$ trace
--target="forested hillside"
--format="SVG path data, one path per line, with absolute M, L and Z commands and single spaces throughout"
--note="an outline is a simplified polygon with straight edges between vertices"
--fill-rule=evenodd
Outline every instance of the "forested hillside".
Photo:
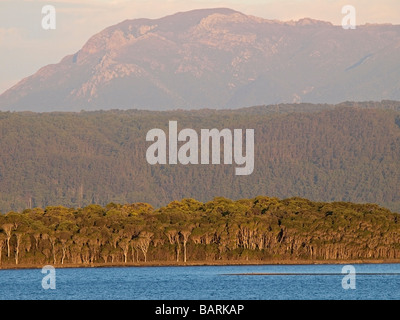
M 122 203 L 146 202 L 157 208 L 177 199 L 195 198 L 201 201 L 208 201 L 219 195 L 230 199 L 250 198 L 260 195 L 282 198 L 298 196 L 317 201 L 343 201 L 376 203 L 400 213 L 400 102 L 385 101 L 381 103 L 347 103 L 336 106 L 328 105 L 290 105 L 268 106 L 222 111 L 208 110 L 157 112 L 131 110 L 70 113 L 0 113 L 0 212 L 30 208 L 52 206 L 82 207 L 95 203 L 103 206 L 111 202 Z M 202 129 L 255 129 L 255 170 L 251 176 L 236 176 L 232 165 L 173 165 L 151 166 L 146 161 L 146 151 L 151 143 L 146 142 L 146 133 L 153 128 L 167 129 L 169 120 L 178 120 L 178 131 L 185 128 Z
M 257 197 L 235 201 L 219 197 L 205 204 L 192 199 L 172 202 L 158 210 L 145 203 L 121 205 L 112 203 L 105 206 L 93 205 L 80 209 L 60 207 L 48 207 L 44 209 L 29 209 L 19 213 L 10 213 L 0 216 L 0 262 L 3 267 L 19 265 L 43 265 L 49 263 L 55 265 L 85 265 L 111 263 L 115 264 L 151 262 L 174 263 L 178 262 L 249 261 L 270 261 L 375 259 L 400 259 L 400 227 L 398 215 L 373 204 L 360 205 L 349 203 L 319 203 L 299 198 L 280 200 L 276 198 Z

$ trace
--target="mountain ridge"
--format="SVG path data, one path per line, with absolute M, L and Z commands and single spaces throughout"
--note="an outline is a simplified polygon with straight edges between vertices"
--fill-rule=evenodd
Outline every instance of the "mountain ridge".
M 250 198 L 259 195 L 282 198 L 301 197 L 316 201 L 347 201 L 360 203 L 375 203 L 400 213 L 400 102 L 384 101 L 380 103 L 371 102 L 361 103 L 350 102 L 337 105 L 319 105 L 305 104 L 262 106 L 233 110 L 157 111 L 124 110 L 38 113 L 26 112 L 0 112 L 0 212 L 56 205 L 80 207 L 94 203 L 105 205 L 111 202 L 120 203 L 147 202 L 158 208 L 176 199 L 195 198 L 204 202 L 219 196 L 233 199 Z M 150 129 L 159 128 L 167 132 L 170 120 L 177 121 L 179 130 L 190 127 L 198 133 L 202 129 L 254 129 L 255 135 L 254 172 L 249 176 L 236 176 L 233 165 L 149 165 L 146 160 L 146 151 L 152 143 L 145 140 Z
M 90 38 L 79 51 L 63 58 L 59 63 L 45 66 L 0 95 L 0 110 L 67 111 L 137 108 L 155 110 L 185 109 L 210 107 L 219 109 L 244 107 L 249 105 L 306 102 L 315 103 L 339 103 L 343 101 L 385 100 L 400 100 L 400 84 L 397 76 L 400 66 L 398 59 L 400 36 L 400 25 L 363 25 L 354 30 L 345 30 L 328 22 L 305 18 L 295 21 L 282 22 L 246 15 L 229 8 L 196 10 L 178 13 L 158 19 L 140 19 L 126 20 L 103 30 Z

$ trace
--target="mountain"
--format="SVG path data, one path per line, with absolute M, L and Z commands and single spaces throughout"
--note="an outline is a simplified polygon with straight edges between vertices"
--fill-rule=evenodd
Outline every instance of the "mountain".
M 160 19 L 144 19 L 128 20 L 110 27 L 95 35 L 75 54 L 67 56 L 58 64 L 45 66 L 35 74 L 21 81 L 0 96 L 0 110 L 67 111 L 140 108 L 150 110 L 209 108 L 233 108 L 264 104 L 310 102 L 315 103 L 338 103 L 344 101 L 379 101 L 383 99 L 400 100 L 400 25 L 359 25 L 356 30 L 345 30 L 340 26 L 307 18 L 297 21 L 284 22 L 267 20 L 228 9 L 207 9 L 174 14 Z
M 204 202 L 219 196 L 233 199 L 250 198 L 260 195 L 282 198 L 299 197 L 308 198 L 314 201 L 348 201 L 360 203 L 376 203 L 400 213 L 400 102 L 384 101 L 379 103 L 345 103 L 338 105 L 322 105 L 300 104 L 263 106 L 233 110 L 156 111 L 118 110 L 71 113 L 0 112 L 0 209 L 2 213 L 36 207 L 57 206 L 80 207 L 95 203 L 104 206 L 111 202 L 120 203 L 146 202 L 156 207 L 163 206 L 174 200 L 186 198 L 194 198 Z M 254 129 L 255 135 L 254 172 L 248 176 L 235 176 L 235 165 L 149 165 L 146 160 L 146 151 L 152 143 L 145 141 L 149 129 L 160 128 L 167 132 L 170 119 L 178 122 L 178 129 L 191 128 L 198 132 L 202 129 Z

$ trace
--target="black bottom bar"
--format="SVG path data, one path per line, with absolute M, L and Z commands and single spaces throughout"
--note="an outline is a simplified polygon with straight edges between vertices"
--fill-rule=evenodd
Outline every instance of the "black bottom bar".
M 88 316 L 92 319 L 97 316 L 102 319 L 110 319 L 114 320 L 125 319 L 230 319 L 275 319 L 292 317 L 310 319 L 325 319 L 329 314 L 329 318 L 347 318 L 351 316 L 358 317 L 369 314 L 373 310 L 380 310 L 383 306 L 386 314 L 390 314 L 391 308 L 398 309 L 398 304 L 385 301 L 85 301 L 53 301 L 49 302 L 41 301 L 37 302 L 29 301 L 9 301 L 0 303 L 9 308 L 17 308 L 19 316 L 26 312 L 26 315 L 54 314 L 51 310 L 55 308 L 66 317 L 80 318 Z

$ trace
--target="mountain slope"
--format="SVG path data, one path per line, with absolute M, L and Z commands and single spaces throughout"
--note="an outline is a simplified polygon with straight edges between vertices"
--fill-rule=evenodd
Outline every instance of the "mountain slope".
M 211 110 L 158 112 L 133 110 L 71 113 L 0 113 L 0 211 L 21 210 L 27 207 L 44 207 L 49 205 L 82 206 L 94 203 L 105 205 L 111 202 L 122 203 L 147 202 L 157 207 L 177 199 L 192 198 L 207 201 L 219 195 L 233 199 L 250 198 L 259 195 L 283 198 L 298 196 L 317 201 L 345 201 L 377 203 L 400 213 L 400 102 L 385 101 L 381 103 L 348 103 L 336 106 L 330 105 L 283 105 L 258 107 L 235 110 Z M 146 161 L 146 150 L 152 144 L 145 141 L 148 130 L 155 128 L 167 129 L 169 120 L 178 120 L 178 129 L 193 128 L 198 132 L 202 129 L 222 128 L 255 129 L 255 170 L 250 176 L 235 176 L 235 165 L 167 165 L 151 166 Z
M 141 108 L 152 110 L 207 108 L 233 108 L 251 105 L 300 102 L 335 103 L 349 100 L 353 101 L 380 100 L 385 99 L 400 100 L 400 59 L 400 26 L 384 25 L 370 25 L 360 26 L 355 30 L 346 30 L 325 22 L 308 19 L 292 22 L 272 21 L 250 16 L 228 9 L 208 9 L 181 13 L 155 20 L 145 19 L 128 20 L 106 29 L 89 39 L 80 51 L 63 59 L 60 63 L 42 68 L 35 74 L 23 80 L 0 96 L 0 110 L 63 111 Z

